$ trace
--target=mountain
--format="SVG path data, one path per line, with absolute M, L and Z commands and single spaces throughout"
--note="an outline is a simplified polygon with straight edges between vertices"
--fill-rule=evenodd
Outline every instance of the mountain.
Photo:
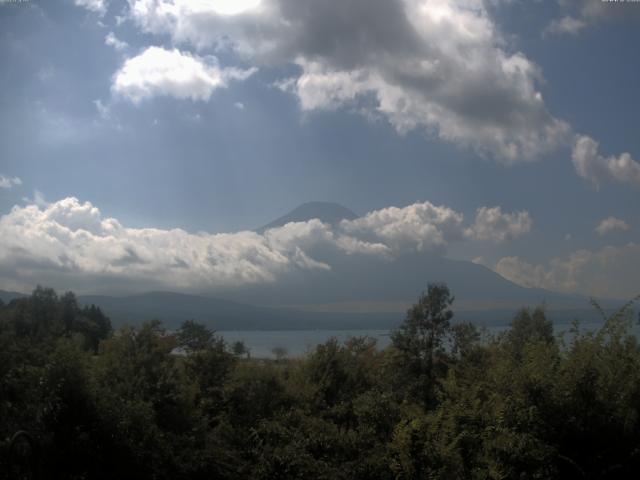
M 8 304 L 11 300 L 24 297 L 28 295 L 21 293 L 17 292 L 0 290 L 0 299 L 3 303 Z
M 463 260 L 456 260 L 424 252 L 406 253 L 392 260 L 372 256 L 343 254 L 334 250 L 308 252 L 313 259 L 331 265 L 331 270 L 294 270 L 280 277 L 277 282 L 218 289 L 214 293 L 217 297 L 250 304 L 308 312 L 343 313 L 366 313 L 371 314 L 394 313 L 400 315 L 412 304 L 431 282 L 447 283 L 456 298 L 455 307 L 458 318 L 462 315 L 468 318 L 491 318 L 491 312 L 503 319 L 506 311 L 512 315 L 519 307 L 545 304 L 548 310 L 563 318 L 594 313 L 588 299 L 582 296 L 553 292 L 537 288 L 526 288 L 509 281 L 487 267 Z M 306 221 L 318 217 L 325 222 L 336 223 L 344 218 L 355 218 L 355 214 L 345 207 L 330 203 L 313 202 L 302 205 L 258 230 L 262 231 L 294 221 Z M 608 309 L 620 303 L 604 301 L 603 306 Z
M 290 308 L 278 308 L 262 307 L 209 297 L 168 292 L 151 292 L 144 294 L 121 297 L 97 295 L 79 296 L 78 300 L 81 305 L 98 305 L 109 318 L 116 328 L 125 324 L 138 325 L 145 321 L 156 319 L 161 320 L 168 329 L 176 329 L 184 320 L 193 319 L 218 331 L 267 330 L 360 330 L 390 329 L 398 327 L 405 316 L 404 307 L 398 310 L 374 312 L 345 312 L 313 311 Z M 454 303 L 455 321 L 470 321 L 480 325 L 491 326 L 507 325 L 513 317 L 517 308 L 469 309 L 458 309 Z M 591 308 L 580 307 L 568 309 L 549 309 L 550 318 L 556 322 L 566 324 L 574 318 L 580 318 L 582 322 L 592 323 L 600 320 L 596 311 Z
M 541 289 L 521 287 L 507 280 L 486 267 L 466 261 L 454 260 L 431 254 L 415 252 L 391 260 L 369 256 L 343 255 L 338 258 L 317 255 L 312 258 L 332 265 L 331 270 L 297 270 L 283 276 L 276 282 L 218 289 L 214 294 L 218 297 L 255 304 L 318 311 L 339 311 L 341 305 L 345 307 L 342 311 L 374 312 L 383 310 L 401 312 L 414 302 L 430 282 L 446 283 L 455 296 L 457 309 L 466 311 L 485 310 L 516 309 L 524 305 L 537 305 L 543 303 L 555 309 L 573 309 L 588 306 L 588 301 L 584 297 L 553 292 Z
M 302 222 L 314 219 L 318 219 L 325 223 L 334 225 L 345 219 L 351 220 L 359 217 L 354 212 L 343 206 L 336 203 L 326 202 L 309 202 L 301 205 L 288 213 L 261 227 L 256 230 L 259 234 L 269 229 L 283 226 L 291 222 Z
M 249 330 L 311 330 L 315 329 L 336 330 L 386 329 L 396 327 L 403 318 L 395 314 L 386 313 L 374 314 L 363 314 L 312 312 L 302 312 L 290 309 L 281 309 L 255 306 L 211 297 L 170 292 L 151 292 L 142 294 L 128 296 L 84 295 L 78 296 L 78 303 L 82 306 L 97 305 L 110 318 L 114 327 L 125 325 L 138 325 L 146 321 L 156 319 L 161 320 L 166 327 L 171 329 L 176 328 L 185 320 L 193 319 L 218 331 Z M 15 299 L 27 297 L 27 294 L 0 290 L 0 300 L 6 304 Z

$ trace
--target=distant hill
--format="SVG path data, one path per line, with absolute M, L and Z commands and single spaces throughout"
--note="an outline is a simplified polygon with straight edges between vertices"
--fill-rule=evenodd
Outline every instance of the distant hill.
M 301 205 L 288 213 L 261 227 L 256 230 L 259 234 L 271 228 L 280 227 L 292 222 L 301 222 L 313 219 L 318 219 L 325 223 L 334 225 L 345 219 L 353 220 L 359 216 L 349 209 L 336 203 L 326 202 L 309 202 Z
M 138 325 L 148 320 L 159 319 L 167 328 L 176 328 L 185 320 L 194 319 L 216 330 L 224 331 L 237 330 L 299 330 L 320 329 L 337 330 L 346 329 L 393 328 L 401 322 L 402 316 L 393 313 L 369 314 L 361 314 L 313 312 L 301 312 L 289 309 L 281 309 L 255 306 L 211 297 L 170 292 L 151 292 L 142 294 L 127 296 L 89 295 L 78 295 L 79 305 L 98 305 L 111 320 L 115 328 L 124 325 Z M 6 304 L 15 299 L 27 297 L 27 294 L 0 290 L 0 300 Z
M 308 309 L 262 307 L 210 297 L 169 292 L 151 292 L 132 296 L 81 295 L 77 298 L 81 305 L 97 305 L 109 316 L 115 328 L 126 324 L 138 325 L 145 321 L 157 319 L 170 329 L 177 328 L 184 320 L 193 319 L 218 331 L 267 330 L 363 330 L 396 328 L 404 318 L 407 305 L 393 304 L 392 308 L 377 312 L 312 311 L 307 304 L 298 307 Z M 485 326 L 506 325 L 513 317 L 516 307 L 472 309 L 458 309 L 454 303 L 455 321 L 470 321 Z M 600 321 L 598 315 L 591 307 L 556 309 L 552 308 L 548 311 L 555 322 L 565 323 L 577 317 L 586 322 Z M 21 293 L 0 291 L 0 297 L 6 303 L 13 299 L 27 296 Z
M 97 304 L 110 318 L 115 327 L 125 324 L 136 325 L 148 320 L 159 319 L 169 328 L 175 328 L 185 320 L 193 319 L 217 330 L 276 330 L 389 328 L 398 325 L 403 318 L 389 313 L 376 315 L 314 312 L 301 312 L 292 310 L 261 307 L 209 297 L 169 292 L 152 292 L 148 293 L 122 297 L 98 295 L 79 296 L 78 301 L 83 305 Z
M 9 291 L 0 290 L 0 300 L 6 304 L 7 303 L 14 299 L 19 298 L 25 297 L 26 295 L 22 293 Z
M 314 311 L 303 311 L 292 309 L 261 307 L 202 296 L 165 292 L 153 292 L 145 294 L 121 297 L 92 295 L 78 297 L 80 305 L 98 305 L 110 318 L 115 328 L 125 324 L 138 325 L 145 321 L 157 319 L 170 329 L 177 328 L 184 320 L 193 319 L 218 331 L 267 330 L 357 330 L 390 329 L 398 327 L 405 317 L 405 311 L 403 307 L 395 311 L 361 313 Z M 470 321 L 480 325 L 493 326 L 508 324 L 515 314 L 516 308 L 502 308 L 471 310 L 467 309 L 456 309 L 454 303 L 455 321 Z M 566 323 L 577 317 L 584 322 L 596 322 L 600 320 L 596 310 L 586 307 L 566 309 L 549 309 L 550 318 L 557 323 Z

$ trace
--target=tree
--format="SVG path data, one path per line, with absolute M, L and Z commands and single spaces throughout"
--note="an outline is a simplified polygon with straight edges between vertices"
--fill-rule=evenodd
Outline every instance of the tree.
M 288 352 L 286 348 L 281 346 L 277 346 L 271 349 L 272 354 L 276 357 L 276 361 L 280 361 L 284 359 L 288 354 Z
M 481 334 L 477 327 L 472 322 L 463 322 L 455 325 L 451 328 L 452 338 L 452 347 L 451 345 L 452 354 L 461 359 L 464 359 L 470 356 L 480 343 Z
M 396 364 L 407 378 L 404 379 L 408 384 L 410 394 L 419 398 L 429 405 L 433 399 L 434 387 L 437 371 L 444 368 L 444 362 L 440 361 L 444 354 L 444 341 L 450 330 L 450 323 L 453 313 L 450 308 L 454 300 L 447 286 L 443 284 L 429 284 L 426 292 L 421 295 L 417 303 L 408 310 L 406 319 L 399 329 L 393 332 L 391 339 L 396 352 Z
M 235 342 L 234 342 L 232 346 L 232 350 L 233 354 L 239 357 L 246 355 L 248 359 L 250 355 L 250 351 L 243 341 L 239 340 Z
M 533 312 L 526 308 L 520 309 L 512 321 L 511 327 L 506 334 L 507 345 L 510 347 L 513 354 L 517 359 L 521 358 L 524 347 L 532 344 L 541 343 L 549 345 L 554 343 L 553 324 L 547 318 L 543 307 L 536 307 Z
M 208 422 L 212 420 L 218 414 L 223 402 L 223 385 L 235 362 L 233 355 L 227 351 L 224 340 L 207 327 L 192 320 L 184 322 L 177 333 L 177 344 L 185 350 L 186 356 L 183 363 L 188 376 L 197 386 L 196 402 L 205 414 Z
M 207 349 L 214 343 L 215 339 L 214 332 L 205 326 L 193 320 L 188 320 L 183 322 L 177 332 L 178 345 L 188 351 L 193 352 Z

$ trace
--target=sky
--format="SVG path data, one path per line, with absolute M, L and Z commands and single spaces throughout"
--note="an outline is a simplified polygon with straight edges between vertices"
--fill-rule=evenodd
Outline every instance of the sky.
M 215 292 L 216 286 L 275 281 L 290 269 L 332 269 L 312 256 L 314 249 L 327 246 L 345 255 L 374 255 L 392 259 L 408 251 L 426 251 L 483 264 L 516 283 L 566 292 L 626 298 L 640 292 L 640 88 L 640 3 L 591 1 L 451 0 L 0 0 L 0 288 L 25 291 L 44 281 L 69 287 L 91 293 L 109 291 L 115 281 L 141 290 L 155 288 Z M 306 222 L 261 235 L 249 232 L 307 201 L 337 201 L 362 217 L 336 226 Z

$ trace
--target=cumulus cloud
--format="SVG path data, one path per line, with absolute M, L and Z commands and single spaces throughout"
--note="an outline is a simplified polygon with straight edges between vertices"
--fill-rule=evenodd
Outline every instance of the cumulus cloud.
M 112 46 L 115 50 L 120 51 L 124 50 L 128 48 L 128 43 L 117 38 L 113 32 L 109 32 L 105 37 L 105 45 Z
M 339 226 L 347 233 L 364 238 L 381 241 L 394 250 L 414 249 L 418 251 L 443 251 L 450 242 L 461 239 L 463 215 L 447 207 L 433 205 L 429 201 L 408 206 L 403 208 L 391 207 L 368 213 L 363 217 L 353 220 L 343 220 Z
M 215 89 L 225 88 L 230 80 L 244 80 L 254 73 L 254 69 L 245 70 L 234 68 L 221 68 L 215 57 L 201 57 L 176 49 L 168 50 L 156 46 L 148 48 L 137 56 L 127 59 L 119 71 L 113 77 L 112 92 L 127 98 L 136 103 L 148 98 L 161 95 L 175 97 L 181 99 L 208 100 Z
M 0 175 L 0 189 L 12 189 L 14 186 L 18 186 L 22 185 L 22 180 L 18 177 L 7 177 L 3 175 Z
M 418 129 L 452 142 L 470 147 L 508 164 L 535 158 L 565 142 L 569 126 L 549 113 L 537 86 L 542 77 L 538 67 L 522 53 L 508 51 L 482 0 L 292 0 L 245 0 L 227 8 L 228 1 L 206 2 L 187 0 L 129 0 L 131 20 L 144 32 L 171 36 L 175 44 L 188 45 L 200 50 L 225 49 L 244 61 L 259 65 L 297 65 L 298 71 L 293 77 L 279 81 L 279 85 L 296 96 L 302 109 L 310 111 L 351 107 L 371 118 L 386 118 L 400 133 Z
M 74 0 L 75 5 L 86 9 L 91 11 L 102 15 L 106 13 L 108 2 L 105 0 Z
M 466 236 L 480 240 L 489 240 L 497 242 L 502 242 L 511 240 L 530 232 L 533 222 L 528 212 L 524 211 L 515 213 L 503 213 L 501 207 L 482 207 L 477 210 L 474 225 L 464 231 Z
M 101 212 L 89 202 L 81 202 L 74 198 L 67 198 L 43 207 L 32 205 L 14 208 L 0 219 L 0 230 L 3 240 L 0 250 L 0 271 L 10 277 L 36 281 L 41 277 L 54 276 L 118 278 L 147 285 L 159 284 L 182 288 L 197 288 L 258 282 L 273 281 L 279 273 L 294 268 L 328 268 L 309 258 L 304 249 L 331 234 L 318 220 L 302 225 L 295 225 L 263 236 L 252 232 L 213 235 L 188 233 L 179 229 L 170 230 L 125 228 L 115 219 L 102 217 Z
M 560 18 L 553 19 L 545 29 L 543 34 L 556 34 L 560 35 L 564 34 L 575 35 L 590 26 L 610 21 L 621 20 L 640 20 L 640 13 L 634 4 L 634 2 L 593 0 L 558 0 L 562 14 Z
M 544 29 L 544 34 L 570 34 L 575 35 L 588 25 L 585 21 L 570 16 L 566 16 L 561 18 L 552 20 L 548 26 Z
M 180 229 L 127 228 L 115 219 L 104 217 L 98 208 L 89 203 L 70 197 L 49 204 L 40 199 L 38 203 L 15 207 L 0 219 L 0 284 L 14 284 L 18 280 L 27 285 L 43 282 L 64 288 L 100 288 L 108 280 L 122 287 L 126 284 L 142 290 L 165 288 L 196 291 L 256 283 L 273 282 L 292 271 L 303 270 L 312 271 L 332 270 L 327 258 L 339 261 L 341 255 L 370 255 L 390 261 L 408 251 L 444 253 L 450 242 L 464 240 L 463 215 L 449 208 L 425 202 L 401 208 L 393 207 L 371 212 L 361 218 L 343 221 L 335 227 L 315 219 L 303 222 L 295 222 L 260 233 L 248 231 L 222 234 L 190 233 Z
M 545 265 L 529 263 L 517 257 L 505 257 L 498 261 L 495 270 L 504 277 L 525 287 L 536 287 L 559 291 L 604 297 L 628 299 L 638 294 L 638 285 L 640 285 L 640 244 L 630 243 L 623 246 L 607 246 L 597 251 L 579 250 L 564 258 L 555 258 Z
M 596 228 L 597 235 L 603 236 L 607 234 L 616 230 L 627 231 L 630 229 L 630 225 L 623 220 L 619 219 L 615 217 L 608 217 L 600 222 Z
M 599 152 L 599 144 L 589 136 L 582 135 L 577 137 L 572 151 L 572 160 L 575 168 L 578 175 L 593 183 L 598 189 L 602 183 L 611 181 L 622 183 L 629 183 L 636 186 L 640 186 L 640 163 L 634 160 L 629 153 L 623 153 L 617 157 L 613 156 L 607 157 L 602 156 Z

